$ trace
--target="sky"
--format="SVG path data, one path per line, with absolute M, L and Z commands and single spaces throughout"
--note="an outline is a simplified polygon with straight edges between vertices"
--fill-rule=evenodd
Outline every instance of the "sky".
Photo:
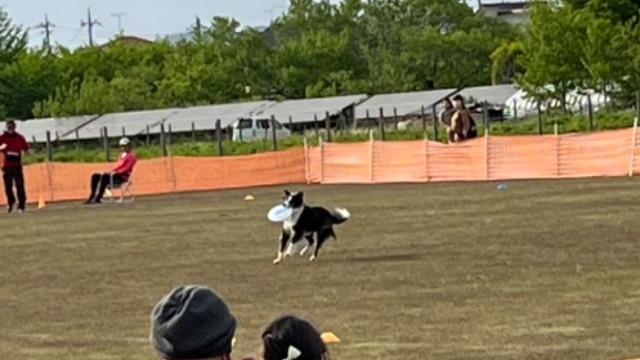
M 81 21 L 87 21 L 87 9 L 91 8 L 91 15 L 102 25 L 94 27 L 94 40 L 96 44 L 104 43 L 118 33 L 118 18 L 113 14 L 124 13 L 121 19 L 122 27 L 126 35 L 133 35 L 151 39 L 161 36 L 186 32 L 195 22 L 196 15 L 200 17 L 205 25 L 214 16 L 227 16 L 236 18 L 242 25 L 253 26 L 267 26 L 272 17 L 276 17 L 287 9 L 288 0 L 234 0 L 230 1 L 218 0 L 0 0 L 0 4 L 14 21 L 29 29 L 30 42 L 33 46 L 42 43 L 44 30 L 36 27 L 45 21 L 45 14 L 54 26 L 51 37 L 53 42 L 74 48 L 88 43 L 88 29 L 81 27 Z

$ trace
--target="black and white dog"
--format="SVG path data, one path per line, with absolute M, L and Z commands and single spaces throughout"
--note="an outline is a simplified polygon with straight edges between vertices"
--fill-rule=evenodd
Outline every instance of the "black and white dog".
M 284 256 L 291 256 L 297 251 L 301 245 L 305 245 L 299 253 L 302 257 L 312 245 L 316 244 L 314 250 L 309 261 L 314 261 L 317 257 L 320 249 L 325 241 L 331 237 L 337 238 L 333 230 L 333 226 L 345 222 L 350 216 L 349 212 L 345 209 L 337 208 L 335 214 L 322 207 L 310 207 L 305 205 L 303 192 L 291 192 L 285 189 L 282 202 L 285 207 L 292 209 L 292 214 L 283 224 L 277 258 L 272 262 L 276 264 L 280 263 Z

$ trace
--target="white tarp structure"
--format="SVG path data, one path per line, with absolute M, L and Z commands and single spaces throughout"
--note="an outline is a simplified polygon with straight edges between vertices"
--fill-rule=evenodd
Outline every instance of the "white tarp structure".
M 596 111 L 604 107 L 610 100 L 607 96 L 599 92 L 590 90 L 588 91 L 572 91 L 566 94 L 566 102 L 567 110 L 573 112 L 588 111 L 589 101 L 589 97 L 591 97 L 591 102 L 592 110 Z M 521 118 L 527 116 L 537 115 L 538 108 L 537 101 L 531 98 L 522 90 L 519 90 L 506 100 L 505 117 L 512 118 L 517 114 L 517 118 Z M 540 104 L 541 111 L 546 111 L 547 108 L 554 109 L 561 108 L 562 104 L 559 100 L 551 100 Z M 548 86 L 548 90 L 553 90 L 553 86 Z

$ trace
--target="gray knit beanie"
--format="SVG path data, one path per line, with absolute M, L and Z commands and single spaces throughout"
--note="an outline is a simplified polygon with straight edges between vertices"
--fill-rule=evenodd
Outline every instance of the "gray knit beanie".
M 223 300 L 213 291 L 207 287 L 193 285 L 176 287 L 155 306 L 151 315 L 151 341 L 154 348 L 166 360 L 192 360 L 216 357 L 231 354 L 232 340 L 234 336 L 236 327 L 236 320 Z

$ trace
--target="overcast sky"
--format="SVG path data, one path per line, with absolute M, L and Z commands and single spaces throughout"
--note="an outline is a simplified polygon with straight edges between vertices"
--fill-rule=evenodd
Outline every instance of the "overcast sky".
M 103 25 L 95 28 L 94 37 L 96 43 L 102 43 L 118 33 L 118 19 L 112 15 L 119 13 L 127 13 L 121 19 L 124 33 L 154 39 L 159 35 L 167 35 L 185 32 L 198 15 L 204 22 L 216 15 L 236 17 L 243 25 L 258 26 L 268 25 L 272 13 L 275 18 L 285 10 L 288 0 L 233 0 L 229 1 L 219 0 L 0 0 L 0 6 L 4 7 L 14 21 L 28 27 L 34 27 L 44 22 L 45 13 L 55 26 L 52 36 L 53 41 L 72 48 L 89 42 L 87 28 L 81 28 L 81 21 L 87 19 L 87 8 L 91 8 L 92 16 Z M 42 29 L 32 28 L 30 32 L 31 44 L 37 44 L 43 40 Z

